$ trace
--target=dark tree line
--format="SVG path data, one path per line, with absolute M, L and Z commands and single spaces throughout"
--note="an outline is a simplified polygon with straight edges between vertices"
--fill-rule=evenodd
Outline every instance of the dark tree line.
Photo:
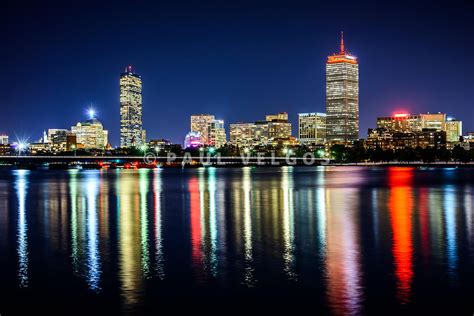
M 451 161 L 462 162 L 467 162 L 474 161 L 474 149 L 466 150 L 462 147 L 457 145 L 451 150 L 444 148 L 423 148 L 419 147 L 415 148 L 407 148 L 395 150 L 389 149 L 384 150 L 378 146 L 374 149 L 366 149 L 362 144 L 357 144 L 352 147 L 347 147 L 343 145 L 333 145 L 330 150 L 332 156 L 336 162 L 363 162 L 367 161 L 374 162 L 388 162 L 392 161 L 407 162 L 423 161 L 424 162 L 447 162 Z

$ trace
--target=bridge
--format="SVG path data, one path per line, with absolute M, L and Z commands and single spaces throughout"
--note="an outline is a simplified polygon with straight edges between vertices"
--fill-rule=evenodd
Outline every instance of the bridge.
M 179 156 L 172 155 L 168 156 L 155 156 L 150 154 L 141 156 L 109 156 L 105 155 L 89 156 L 70 156 L 48 155 L 49 156 L 34 155 L 0 156 L 0 164 L 16 166 L 36 166 L 45 165 L 68 166 L 73 165 L 105 167 L 109 166 L 116 167 L 130 166 L 135 167 L 152 167 L 157 165 L 166 166 L 214 166 L 267 165 L 326 165 L 330 163 L 330 159 L 310 157 L 297 157 L 287 156 L 279 157 L 273 156 L 269 157 L 244 155 L 235 157 L 225 156 L 193 156 L 189 155 Z

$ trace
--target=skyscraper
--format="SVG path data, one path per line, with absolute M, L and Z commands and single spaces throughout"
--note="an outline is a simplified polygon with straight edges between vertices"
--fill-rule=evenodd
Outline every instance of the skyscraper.
M 350 144 L 359 138 L 359 71 L 357 58 L 346 51 L 344 44 L 343 32 L 341 34 L 340 53 L 328 56 L 326 67 L 326 115 L 327 141 L 331 143 Z
M 120 77 L 120 110 L 121 122 L 120 135 L 121 133 L 120 142 L 120 146 L 126 148 L 126 147 L 139 146 L 147 141 L 144 138 L 146 134 L 142 127 L 142 82 L 141 77 L 132 71 L 132 67 L 128 66 Z
M 215 120 L 215 116 L 214 115 L 206 114 L 199 114 L 197 115 L 191 115 L 191 132 L 199 132 L 201 137 L 201 140 L 204 145 L 210 145 L 209 132 L 209 126 L 211 122 Z

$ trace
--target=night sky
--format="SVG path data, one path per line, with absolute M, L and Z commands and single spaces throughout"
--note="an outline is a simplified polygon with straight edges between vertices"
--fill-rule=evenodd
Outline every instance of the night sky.
M 189 115 L 196 113 L 211 113 L 225 120 L 227 132 L 229 123 L 263 119 L 265 114 L 283 111 L 289 112 L 293 124 L 293 135 L 297 136 L 297 112 L 325 111 L 325 63 L 327 55 L 338 51 L 340 31 L 344 29 L 346 48 L 360 59 L 360 98 L 361 138 L 375 123 L 376 117 L 403 110 L 413 114 L 440 111 L 463 120 L 464 132 L 474 131 L 474 6 L 472 1 L 449 1 L 445 7 L 433 5 L 431 1 L 415 4 L 392 1 L 388 4 L 360 2 L 326 1 L 320 4 L 316 1 L 124 1 L 103 2 L 99 5 L 86 1 L 39 2 L 33 5 L 26 2 L 8 0 L 10 4 L 3 2 L 0 57 L 3 74 L 0 78 L 1 96 L 0 132 L 7 133 L 15 141 L 15 135 L 36 141 L 47 128 L 66 128 L 86 118 L 86 108 L 92 102 L 98 113 L 98 117 L 109 131 L 112 145 L 119 145 L 119 75 L 127 65 L 132 65 L 143 79 L 143 122 L 149 139 L 164 138 L 181 143 L 189 127 Z

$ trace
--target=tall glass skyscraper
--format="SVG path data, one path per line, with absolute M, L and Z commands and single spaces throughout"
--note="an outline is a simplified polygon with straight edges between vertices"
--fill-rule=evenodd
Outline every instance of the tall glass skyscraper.
M 341 36 L 340 53 L 328 56 L 326 67 L 326 123 L 327 135 L 326 133 L 327 142 L 333 143 L 346 144 L 350 145 L 354 141 L 358 140 L 359 136 L 359 77 L 358 62 L 356 57 L 348 53 L 345 48 L 343 34 Z
M 121 118 L 120 139 L 120 145 L 122 148 L 138 146 L 146 142 L 145 137 L 145 132 L 142 127 L 142 82 L 141 77 L 133 72 L 131 66 L 128 66 L 120 77 L 120 114 Z

